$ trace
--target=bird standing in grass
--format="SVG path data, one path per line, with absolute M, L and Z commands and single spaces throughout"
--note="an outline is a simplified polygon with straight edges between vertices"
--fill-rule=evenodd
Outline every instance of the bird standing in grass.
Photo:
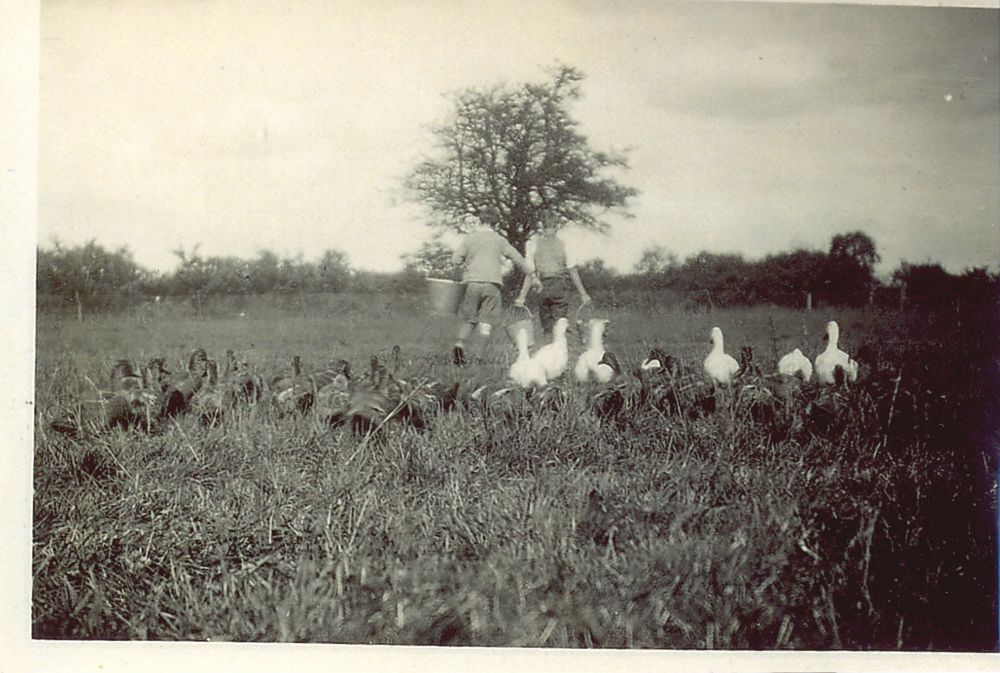
M 112 384 L 115 390 L 125 391 L 134 390 L 139 390 L 143 388 L 143 380 L 141 375 L 136 373 L 132 364 L 129 360 L 122 359 L 117 361 L 112 370 Z
M 839 376 L 841 380 L 847 382 L 856 382 L 858 374 L 858 363 L 854 360 L 844 351 L 839 348 L 839 327 L 836 321 L 831 321 L 827 323 L 825 338 L 827 342 L 826 349 L 815 358 L 815 372 L 819 383 L 830 385 L 836 383 Z M 839 375 L 837 370 L 841 370 Z
M 803 354 L 799 348 L 796 348 L 780 358 L 778 364 L 778 373 L 784 376 L 795 378 L 800 376 L 803 382 L 808 383 L 812 377 L 813 371 L 813 366 L 809 359 Z
M 518 357 L 508 370 L 508 378 L 522 388 L 542 387 L 548 383 L 544 368 L 541 363 L 533 359 L 530 355 L 528 347 L 528 334 L 526 329 L 522 329 L 517 332 Z
M 264 383 L 259 375 L 251 371 L 248 361 L 237 359 L 233 350 L 227 350 L 225 367 L 220 379 L 225 382 L 226 387 L 232 390 L 236 400 L 240 402 L 257 402 L 263 397 Z
M 654 371 L 664 369 L 676 373 L 676 369 L 679 364 L 676 359 L 669 355 L 661 347 L 654 347 L 640 365 L 639 369 L 642 371 Z
M 290 375 L 286 372 L 272 378 L 269 382 L 269 387 L 275 397 L 283 391 L 291 387 L 296 379 L 301 376 L 301 359 L 299 355 L 294 355 L 292 359 L 292 371 Z
M 563 374 L 568 366 L 568 347 L 566 334 L 570 321 L 564 317 L 557 320 L 553 328 L 553 337 L 551 342 L 538 349 L 532 358 L 544 372 L 546 379 L 550 382 Z
M 349 365 L 344 359 L 333 359 L 325 369 L 315 371 L 308 374 L 296 376 L 291 381 L 291 385 L 277 394 L 276 401 L 281 409 L 285 411 L 296 411 L 304 413 L 310 410 L 316 402 L 322 389 L 329 385 L 338 381 L 341 377 L 348 378 L 349 372 Z
M 740 369 L 738 362 L 724 351 L 724 337 L 720 328 L 716 326 L 711 329 L 712 350 L 705 359 L 703 364 L 705 374 L 713 384 L 721 386 L 729 386 L 733 378 Z
M 199 390 L 206 380 L 208 375 L 208 364 L 209 360 L 204 349 L 198 348 L 191 353 L 188 359 L 186 370 L 169 378 L 164 396 L 161 416 L 174 417 L 188 411 L 192 397 Z
M 763 371 L 755 358 L 752 346 L 744 345 L 740 351 L 739 370 L 740 376 L 754 376 L 758 377 L 763 376 Z
M 219 385 L 218 364 L 214 361 L 209 359 L 206 363 L 204 380 L 201 386 L 192 396 L 190 402 L 190 407 L 201 422 L 210 425 L 219 421 L 229 406 L 233 404 L 234 400 L 230 390 L 223 385 Z
M 150 390 L 145 387 L 142 376 L 136 374 L 131 362 L 123 359 L 118 361 L 113 367 L 110 379 L 110 390 L 95 389 L 92 395 L 71 405 L 59 409 L 50 419 L 49 428 L 57 432 L 75 437 L 90 434 L 96 435 L 113 428 L 127 428 L 137 426 L 151 427 L 152 420 L 159 413 L 160 389 Z
M 141 369 L 142 384 L 144 389 L 150 391 L 157 391 L 162 394 L 166 389 L 170 372 L 166 367 L 166 360 L 162 357 L 153 357 L 146 366 Z
M 609 321 L 605 319 L 591 319 L 588 324 L 589 328 L 588 348 L 578 357 L 574 370 L 574 374 L 578 382 L 585 383 L 593 376 L 599 383 L 608 383 L 616 375 L 620 373 L 621 369 L 616 357 L 611 353 L 605 350 L 603 339 Z

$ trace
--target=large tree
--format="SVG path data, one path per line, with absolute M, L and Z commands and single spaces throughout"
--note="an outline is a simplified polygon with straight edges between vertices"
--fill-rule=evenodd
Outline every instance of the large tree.
M 580 97 L 581 72 L 565 65 L 556 70 L 551 81 L 539 84 L 525 83 L 515 88 L 499 85 L 486 90 L 467 89 L 454 96 L 455 112 L 447 122 L 433 128 L 438 154 L 419 163 L 407 178 L 407 185 L 432 214 L 432 226 L 463 231 L 470 220 L 489 205 L 500 212 L 500 221 L 493 227 L 520 250 L 537 225 L 542 211 L 555 211 L 567 221 L 602 231 L 608 227 L 598 216 L 611 209 L 623 209 L 636 190 L 618 183 L 606 170 L 628 168 L 623 153 L 594 151 L 568 112 L 568 104 Z
M 826 288 L 826 301 L 841 305 L 861 305 L 868 301 L 871 291 L 875 284 L 874 267 L 881 259 L 874 242 L 868 235 L 860 231 L 836 235 L 832 238 L 828 256 L 825 284 Z

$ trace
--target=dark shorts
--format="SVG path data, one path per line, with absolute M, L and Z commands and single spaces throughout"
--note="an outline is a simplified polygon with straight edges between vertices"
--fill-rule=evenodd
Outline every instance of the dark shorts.
M 459 309 L 459 317 L 464 321 L 470 323 L 480 323 L 497 324 L 500 319 L 502 300 L 499 287 L 494 283 L 470 281 L 466 283 L 465 294 Z
M 574 289 L 570 280 L 566 276 L 541 277 L 542 289 L 539 294 L 539 317 L 543 331 L 549 333 L 557 320 L 561 317 L 568 317 L 570 302 Z

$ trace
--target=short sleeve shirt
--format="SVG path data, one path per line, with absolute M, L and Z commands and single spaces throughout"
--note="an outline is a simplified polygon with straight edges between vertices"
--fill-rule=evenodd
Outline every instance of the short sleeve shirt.
M 551 276 L 564 274 L 570 268 L 576 266 L 576 259 L 567 251 L 564 241 L 557 236 L 550 235 L 546 236 L 535 235 L 526 244 L 526 259 L 533 264 L 540 276 Z
M 466 265 L 462 281 L 471 282 L 486 282 L 500 284 L 503 276 L 502 257 L 510 259 L 519 265 L 525 273 L 530 273 L 531 269 L 524 258 L 501 236 L 493 231 L 483 229 L 467 234 L 458 245 L 453 256 L 453 263 Z

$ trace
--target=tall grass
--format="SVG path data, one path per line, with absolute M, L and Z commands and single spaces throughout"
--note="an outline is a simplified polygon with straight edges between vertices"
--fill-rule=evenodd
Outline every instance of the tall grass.
M 316 314 L 254 313 L 243 319 L 166 316 L 140 321 L 96 317 L 82 324 L 40 318 L 37 337 L 33 629 L 36 638 L 170 639 L 633 648 L 996 650 L 996 426 L 984 420 L 996 390 L 997 363 L 984 325 L 959 332 L 922 316 L 855 313 L 837 315 L 849 350 L 871 341 L 901 381 L 892 395 L 853 394 L 845 422 L 824 433 L 803 426 L 778 436 L 731 404 L 704 418 L 669 417 L 647 408 L 620 426 L 600 422 L 580 388 L 555 410 L 513 393 L 498 407 L 464 409 L 437 417 L 427 433 L 389 424 L 385 441 L 366 441 L 324 426 L 315 416 L 280 417 L 265 405 L 245 408 L 213 427 L 184 416 L 155 434 L 116 430 L 80 442 L 53 435 L 44 426 L 44 411 L 102 380 L 114 359 L 162 354 L 177 363 L 196 344 L 216 354 L 229 347 L 241 350 L 266 374 L 286 368 L 293 353 L 315 366 L 343 356 L 359 367 L 398 342 L 411 372 L 470 385 L 500 380 L 514 353 L 500 329 L 470 368 L 456 369 L 447 360 L 453 324 L 432 320 L 410 297 L 388 297 L 374 305 L 328 305 Z M 751 343 L 766 368 L 795 344 L 814 354 L 828 315 L 761 308 L 710 313 L 614 311 L 607 344 L 632 365 L 656 342 L 694 365 L 707 352 L 709 327 L 722 326 L 730 352 Z

